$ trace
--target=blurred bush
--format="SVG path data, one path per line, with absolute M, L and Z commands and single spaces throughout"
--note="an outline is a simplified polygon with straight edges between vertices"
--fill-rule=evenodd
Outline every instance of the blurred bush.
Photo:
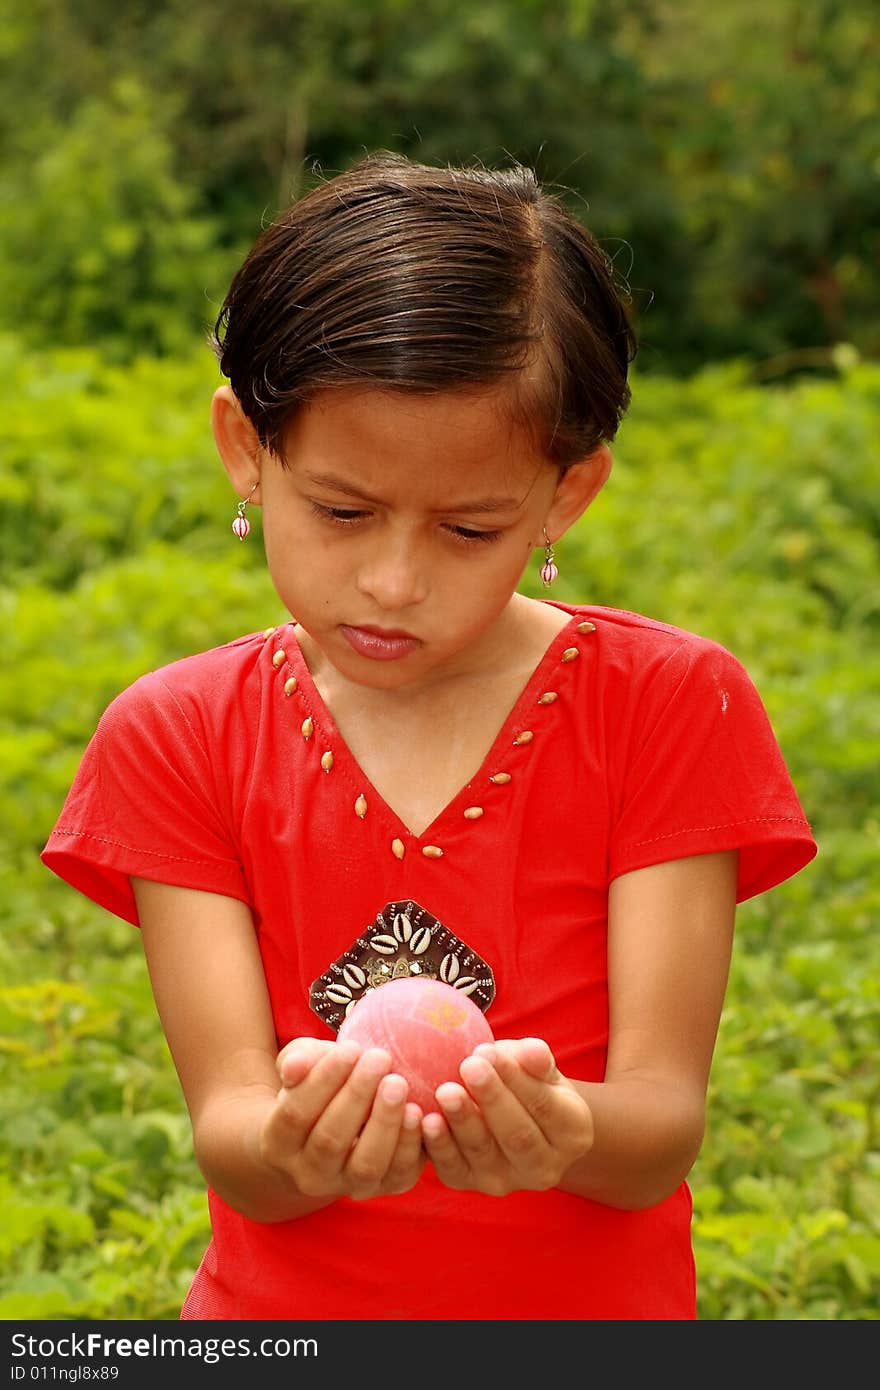
M 30 344 L 100 344 L 104 359 L 128 359 L 135 353 L 178 352 L 192 341 L 193 327 L 210 317 L 209 290 L 216 290 L 225 260 L 216 248 L 217 222 L 195 210 L 198 196 L 176 163 L 163 109 L 134 78 L 119 78 L 105 94 L 82 97 L 67 122 L 52 131 L 52 138 L 36 144 L 32 130 L 22 135 L 17 159 L 7 156 L 0 167 L 0 321 Z
M 398 0 L 254 0 L 89 0 L 5 0 L 0 42 L 0 325 L 40 343 L 104 343 L 115 354 L 170 350 L 213 318 L 232 270 L 265 222 L 320 176 L 345 168 L 367 150 L 388 147 L 429 163 L 530 163 L 593 229 L 631 289 L 645 372 L 689 375 L 708 360 L 749 357 L 768 378 L 830 370 L 834 345 L 849 342 L 869 357 L 880 354 L 880 113 L 875 92 L 880 49 L 875 0 L 776 0 L 757 15 L 751 0 L 709 5 L 696 0 Z

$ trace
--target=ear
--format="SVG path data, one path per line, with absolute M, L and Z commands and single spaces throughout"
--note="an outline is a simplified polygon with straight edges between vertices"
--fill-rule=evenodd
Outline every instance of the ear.
M 232 387 L 222 386 L 215 391 L 211 405 L 211 424 L 216 446 L 234 488 L 242 499 L 247 498 L 260 478 L 265 455 L 256 429 L 244 413 Z M 251 501 L 259 505 L 261 501 L 261 493 L 258 488 Z
M 568 467 L 559 482 L 544 522 L 546 531 L 551 543 L 555 543 L 583 514 L 604 486 L 610 474 L 613 460 L 609 447 L 602 443 L 590 455 Z M 545 545 L 544 536 L 535 541 L 535 545 Z

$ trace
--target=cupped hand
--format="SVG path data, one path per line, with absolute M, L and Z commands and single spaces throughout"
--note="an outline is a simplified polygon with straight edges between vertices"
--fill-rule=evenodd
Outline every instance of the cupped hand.
M 290 1178 L 303 1195 L 317 1197 L 348 1196 L 357 1200 L 408 1191 L 419 1178 L 426 1160 L 422 1145 L 420 1108 L 407 1100 L 408 1085 L 402 1076 L 391 1072 L 391 1056 L 385 1049 L 362 1049 L 357 1043 L 304 1037 L 292 1040 L 278 1055 L 277 1067 L 281 1085 L 273 1108 L 263 1126 L 260 1138 L 261 1159 Z
M 440 1180 L 450 1188 L 502 1195 L 519 1190 L 547 1190 L 557 1185 L 569 1167 L 590 1150 L 594 1139 L 591 1111 L 570 1080 L 558 1071 L 552 1052 L 544 1040 L 531 1038 L 482 1044 L 460 1066 L 461 1083 L 446 1082 L 435 1091 L 441 1113 L 431 1112 L 422 1119 L 422 1137 L 427 1154 Z

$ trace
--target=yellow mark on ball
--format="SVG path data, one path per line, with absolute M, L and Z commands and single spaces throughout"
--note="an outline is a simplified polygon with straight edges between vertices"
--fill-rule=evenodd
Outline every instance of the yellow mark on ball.
M 425 1001 L 414 1011 L 415 1016 L 429 1023 L 440 1031 L 449 1032 L 461 1026 L 465 1019 L 466 1013 L 464 1009 L 449 1001 Z

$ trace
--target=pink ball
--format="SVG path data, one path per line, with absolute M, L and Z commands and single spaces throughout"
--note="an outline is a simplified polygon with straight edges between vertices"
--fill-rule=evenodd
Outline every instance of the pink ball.
M 494 1035 L 482 1011 L 468 996 L 442 981 L 414 977 L 393 980 L 378 986 L 360 999 L 338 1028 L 337 1040 L 353 1039 L 363 1047 L 383 1047 L 391 1053 L 393 1070 L 409 1082 L 409 1099 L 417 1103 L 425 1114 L 439 1110 L 434 1098 L 435 1089 L 445 1081 L 459 1081 L 458 1066 L 481 1043 L 494 1041 Z

